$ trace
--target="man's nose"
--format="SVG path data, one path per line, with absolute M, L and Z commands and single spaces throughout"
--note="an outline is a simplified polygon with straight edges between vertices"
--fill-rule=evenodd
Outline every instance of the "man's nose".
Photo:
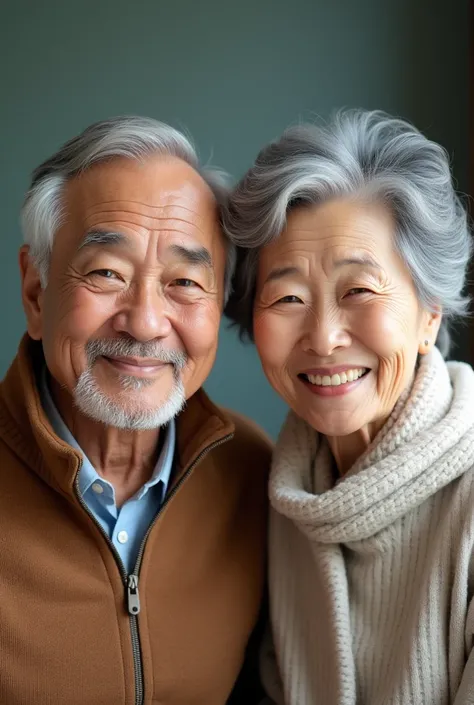
M 138 341 L 144 342 L 168 336 L 172 329 L 171 323 L 168 314 L 166 297 L 154 281 L 143 281 L 135 290 L 132 296 L 128 298 L 124 306 L 114 317 L 114 328 L 117 332 L 126 334 Z

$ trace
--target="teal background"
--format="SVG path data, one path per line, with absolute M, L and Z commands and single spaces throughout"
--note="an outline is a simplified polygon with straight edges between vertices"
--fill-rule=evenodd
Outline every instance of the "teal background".
M 350 106 L 381 108 L 408 118 L 449 150 L 460 189 L 467 190 L 468 160 L 468 79 L 469 29 L 468 0 L 241 0 L 237 3 L 212 0 L 177 0 L 173 2 L 116 0 L 2 1 L 0 5 L 0 153 L 2 161 L 0 199 L 2 230 L 0 242 L 0 293 L 2 324 L 0 355 L 0 376 L 6 371 L 24 328 L 16 261 L 21 238 L 17 216 L 31 170 L 66 140 L 94 121 L 116 114 L 134 113 L 152 116 L 188 130 L 194 138 L 202 159 L 221 165 L 237 177 L 247 168 L 261 145 L 281 132 L 289 123 L 318 114 L 325 116 L 335 107 Z M 215 400 L 250 415 L 275 435 L 286 411 L 264 378 L 253 347 L 240 345 L 234 333 L 223 326 L 218 360 L 206 387 Z M 457 357 L 467 357 L 467 335 L 461 332 Z

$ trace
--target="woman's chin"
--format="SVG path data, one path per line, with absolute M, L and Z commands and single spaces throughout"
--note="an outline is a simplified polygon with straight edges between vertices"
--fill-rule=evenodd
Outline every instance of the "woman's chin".
M 339 413 L 332 418 L 331 415 L 321 415 L 308 413 L 307 408 L 304 414 L 295 409 L 295 412 L 300 416 L 317 432 L 326 436 L 335 437 L 349 436 L 349 435 L 360 432 L 368 423 L 358 413 L 357 418 L 350 414 L 347 415 Z

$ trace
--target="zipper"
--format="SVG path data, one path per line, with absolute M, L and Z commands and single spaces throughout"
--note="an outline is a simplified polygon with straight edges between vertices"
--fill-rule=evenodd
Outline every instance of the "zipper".
M 125 566 L 118 552 L 110 538 L 103 528 L 101 524 L 97 521 L 87 505 L 82 498 L 80 493 L 78 480 L 80 471 L 82 464 L 82 460 L 76 474 L 76 478 L 74 483 L 76 495 L 81 506 L 98 528 L 106 541 L 113 554 L 121 574 L 122 580 L 127 591 L 127 604 L 129 615 L 133 657 L 134 663 L 135 685 L 135 705 L 143 705 L 143 678 L 141 668 L 141 659 L 137 620 L 136 616 L 139 611 L 139 605 L 137 579 L 135 584 L 138 603 L 131 602 L 129 591 L 129 578 L 138 576 L 128 576 Z M 131 608 L 138 606 L 138 610 L 132 613 Z
M 187 470 L 159 507 L 158 511 L 148 529 L 140 546 L 135 567 L 135 574 L 138 576 L 145 547 L 148 537 L 156 523 L 162 511 L 168 504 L 181 486 L 201 460 L 212 450 L 230 440 L 231 440 L 235 434 L 231 433 L 226 436 L 204 448 Z
M 74 484 L 76 495 L 81 506 L 100 530 L 113 554 L 120 570 L 126 593 L 126 601 L 129 614 L 131 638 L 135 680 L 135 705 L 143 705 L 144 694 L 143 671 L 138 623 L 138 615 L 140 611 L 139 584 L 139 574 L 146 542 L 162 511 L 171 500 L 197 465 L 210 451 L 232 439 L 235 434 L 231 433 L 208 446 L 200 453 L 165 499 L 160 506 L 141 543 L 133 573 L 129 575 L 121 558 L 113 543 L 101 525 L 95 518 L 80 494 L 78 478 L 82 464 L 82 460 L 77 471 Z

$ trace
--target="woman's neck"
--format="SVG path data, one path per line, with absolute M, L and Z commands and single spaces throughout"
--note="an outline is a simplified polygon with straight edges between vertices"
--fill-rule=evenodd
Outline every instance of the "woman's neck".
M 327 436 L 328 443 L 332 452 L 338 470 L 340 475 L 347 473 L 357 460 L 365 451 L 387 420 L 384 419 L 379 421 L 366 425 L 352 434 L 341 436 Z
M 341 476 L 347 473 L 358 459 L 366 450 L 375 438 L 386 422 L 391 414 L 365 425 L 353 433 L 345 436 L 326 436 L 338 470 Z M 403 404 L 409 397 L 415 377 L 415 373 L 409 383 L 398 399 L 395 409 L 401 403 Z

